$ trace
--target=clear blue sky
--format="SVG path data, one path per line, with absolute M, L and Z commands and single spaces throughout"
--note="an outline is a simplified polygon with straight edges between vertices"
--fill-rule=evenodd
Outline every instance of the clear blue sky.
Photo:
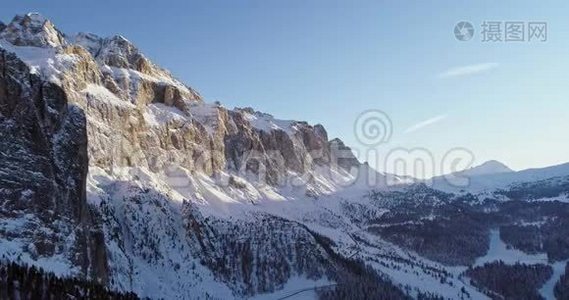
M 85 31 L 103 35 L 122 34 L 139 46 L 145 54 L 197 90 L 210 101 L 219 100 L 227 106 L 250 106 L 286 119 L 297 119 L 325 125 L 331 137 L 341 137 L 347 144 L 359 148 L 353 133 L 354 118 L 362 111 L 373 108 L 385 111 L 393 121 L 394 131 L 391 142 L 379 151 L 398 146 L 409 148 L 420 146 L 429 149 L 437 158 L 453 147 L 460 146 L 470 149 L 478 162 L 496 158 L 515 169 L 552 165 L 569 161 L 569 5 L 566 1 L 360 1 L 355 6 L 348 1 L 151 1 L 144 3 L 137 1 L 7 1 L 0 2 L 0 19 L 6 23 L 17 13 L 37 11 L 49 18 L 65 33 Z M 480 25 L 484 20 L 517 21 L 548 21 L 548 42 L 536 42 L 484 43 L 480 41 Z M 472 21 L 476 31 L 473 41 L 458 42 L 453 35 L 454 25 L 461 20 Z M 482 64 L 487 69 L 471 75 L 440 76 L 451 68 Z M 433 118 L 438 121 L 418 129 L 414 125 Z

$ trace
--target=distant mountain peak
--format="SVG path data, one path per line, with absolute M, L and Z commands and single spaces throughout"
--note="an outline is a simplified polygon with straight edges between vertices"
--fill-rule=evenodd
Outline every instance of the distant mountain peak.
M 489 160 L 475 167 L 459 172 L 463 175 L 472 176 L 492 174 L 513 172 L 514 171 L 504 164 L 496 160 Z

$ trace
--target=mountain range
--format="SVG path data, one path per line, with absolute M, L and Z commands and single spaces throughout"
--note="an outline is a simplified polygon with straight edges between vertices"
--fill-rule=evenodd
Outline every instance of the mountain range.
M 88 33 L 65 35 L 49 20 L 36 13 L 16 16 L 9 24 L 0 24 L 0 252 L 2 264 L 1 298 L 29 298 L 32 291 L 47 299 L 54 277 L 73 282 L 67 294 L 78 298 L 107 292 L 109 297 L 135 297 L 157 299 L 281 299 L 289 296 L 328 299 L 522 299 L 560 299 L 569 288 L 563 276 L 569 255 L 569 165 L 515 172 L 495 160 L 451 176 L 468 178 L 468 186 L 453 187 L 446 176 L 433 178 L 431 183 L 398 179 L 374 170 L 358 160 L 340 139 L 330 139 L 323 125 L 283 119 L 249 108 L 228 109 L 219 103 L 209 103 L 199 93 L 150 60 L 124 36 L 101 37 Z M 27 290 L 21 282 L 32 282 Z

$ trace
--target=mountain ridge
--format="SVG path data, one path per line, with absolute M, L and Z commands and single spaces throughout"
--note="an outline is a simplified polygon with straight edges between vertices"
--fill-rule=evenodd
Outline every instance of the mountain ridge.
M 542 180 L 555 177 L 564 176 L 569 175 L 569 163 L 539 168 L 532 168 L 516 171 L 510 169 L 500 168 L 500 172 L 480 173 L 458 172 L 451 174 L 435 177 L 431 181 L 434 188 L 450 192 L 458 192 L 462 190 L 473 192 L 491 191 L 496 189 L 505 188 L 515 183 L 519 183 Z M 459 181 L 463 182 L 466 180 L 468 181 L 464 184 L 453 186 L 451 182 Z
M 123 37 L 102 38 L 83 34 L 69 39 L 49 21 L 37 14 L 18 16 L 0 32 L 0 126 L 3 135 L 2 152 L 15 154 L 3 158 L 0 169 L 2 207 L 0 228 L 10 239 L 0 239 L 0 254 L 10 260 L 41 267 L 60 275 L 92 279 L 120 291 L 134 291 L 141 296 L 161 298 L 202 297 L 232 298 L 272 291 L 280 288 L 293 276 L 308 282 L 325 277 L 338 282 L 356 276 L 353 269 L 335 267 L 339 263 L 358 269 L 359 265 L 331 252 L 301 223 L 261 212 L 281 201 L 315 199 L 338 190 L 352 178 L 348 169 L 361 166 L 349 149 L 336 140 L 330 142 L 323 126 L 294 121 L 286 122 L 249 109 L 229 110 L 217 104 L 206 104 L 199 94 L 144 57 L 135 46 Z M 241 242 L 234 239 L 233 229 L 248 239 Z M 370 283 L 392 285 L 370 275 Z M 274 257 L 280 257 L 279 266 L 274 265 Z M 299 241 L 304 241 L 305 247 L 295 247 Z M 336 156 L 340 156 L 341 164 L 335 164 Z
M 373 299 L 377 298 L 404 299 L 441 295 L 447 298 L 485 299 L 484 291 L 463 280 L 461 271 L 489 248 L 490 219 L 497 213 L 496 220 L 541 221 L 561 235 L 540 234 L 563 245 L 564 207 L 561 201 L 509 203 L 509 197 L 551 195 L 562 199 L 566 190 L 564 181 L 545 184 L 540 192 L 530 195 L 523 188 L 503 191 L 500 198 L 487 200 L 487 195 L 456 195 L 435 190 L 423 184 L 388 189 L 390 183 L 409 179 L 376 172 L 366 163 L 360 163 L 341 139 L 330 139 L 323 125 L 280 119 L 250 108 L 227 109 L 218 103 L 208 103 L 195 91 L 146 58 L 130 41 L 120 36 L 105 38 L 82 33 L 70 39 L 37 14 L 16 17 L 0 34 L 0 174 L 0 254 L 8 260 L 44 268 L 58 275 L 94 280 L 115 291 L 134 292 L 141 297 L 175 299 L 242 299 L 256 296 L 270 298 L 276 290 L 282 295 L 324 283 L 329 287 L 314 293 L 324 299 Z M 545 250 L 552 259 L 566 259 L 565 249 L 551 242 Z M 544 219 L 524 220 L 529 209 Z M 564 173 L 563 168 L 544 175 Z M 511 228 L 519 223 L 504 223 Z

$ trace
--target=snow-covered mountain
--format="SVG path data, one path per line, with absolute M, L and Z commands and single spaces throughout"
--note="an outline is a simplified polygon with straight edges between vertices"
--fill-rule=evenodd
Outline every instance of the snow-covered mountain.
M 40 266 L 57 274 L 91 278 L 119 290 L 133 290 L 142 296 L 174 298 L 211 297 L 227 298 L 271 292 L 293 279 L 299 282 L 348 280 L 349 269 L 333 267 L 345 262 L 321 244 L 319 236 L 297 221 L 265 214 L 280 202 L 311 201 L 337 191 L 355 179 L 349 172 L 361 165 L 339 139 L 329 140 L 323 127 L 302 122 L 281 120 L 249 108 L 229 110 L 220 105 L 206 103 L 199 94 L 147 59 L 135 46 L 122 36 L 104 38 L 91 34 L 64 35 L 48 20 L 36 13 L 15 17 L 0 33 L 0 63 L 2 74 L 0 82 L 1 172 L 2 214 L 0 252 L 6 258 Z
M 69 36 L 59 31 L 53 23 L 38 14 L 19 15 L 0 29 L 0 256 L 9 261 L 38 266 L 58 275 L 93 280 L 115 291 L 133 291 L 140 297 L 175 299 L 273 299 L 301 292 L 327 299 L 395 299 L 421 298 L 484 299 L 483 289 L 464 279 L 466 269 L 490 248 L 490 226 L 518 226 L 520 222 L 542 222 L 552 228 L 565 228 L 564 206 L 557 201 L 525 207 L 537 211 L 532 220 L 505 204 L 521 193 L 527 195 L 527 187 L 501 191 L 500 199 L 477 199 L 445 193 L 420 184 L 387 189 L 388 183 L 409 184 L 409 179 L 376 172 L 365 163 L 360 163 L 340 139 L 329 139 L 325 127 L 294 120 L 282 120 L 250 108 L 229 109 L 203 99 L 200 94 L 145 57 L 140 50 L 123 36 L 103 37 L 85 33 Z M 567 168 L 515 173 L 495 161 L 462 173 L 475 179 L 501 175 L 531 180 L 569 173 Z M 558 262 L 568 258 L 561 243 L 537 249 Z M 565 180 L 540 185 L 546 194 L 566 195 Z M 534 206 L 560 205 L 554 209 Z M 542 293 L 553 293 L 553 286 Z
M 470 168 L 466 170 L 459 172 L 460 175 L 472 177 L 473 176 L 504 173 L 514 172 L 511 169 L 502 163 L 494 160 L 490 160 L 478 166 Z
M 507 187 L 513 184 L 518 183 L 537 181 L 555 177 L 566 176 L 569 174 L 569 163 L 549 167 L 529 169 L 518 171 L 513 171 L 501 163 L 494 161 L 489 161 L 479 166 L 467 170 L 433 178 L 431 179 L 432 187 L 438 189 L 450 192 L 457 192 L 461 191 L 476 192 L 490 191 Z

